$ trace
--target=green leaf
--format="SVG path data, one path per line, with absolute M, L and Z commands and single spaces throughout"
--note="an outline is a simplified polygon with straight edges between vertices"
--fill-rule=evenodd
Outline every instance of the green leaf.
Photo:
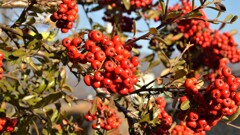
M 166 10 L 165 12 L 165 4 L 164 0 L 159 0 L 159 2 L 161 6 L 162 10 L 162 14 L 165 14 Z
M 182 11 L 170 11 L 172 12 L 168 12 L 166 17 L 165 20 L 172 19 L 178 17 L 182 14 Z
M 43 98 L 42 99 L 42 100 L 37 103 L 37 104 L 32 107 L 34 108 L 41 108 L 46 106 L 55 102 L 61 98 L 63 97 L 61 96 L 65 95 L 60 91 L 59 92 L 55 92 L 50 94 Z
M 91 10 L 90 8 L 90 12 L 98 11 L 104 8 L 105 7 L 101 5 L 97 5 L 97 6 L 92 8 Z
M 238 108 L 236 112 L 230 117 L 228 122 L 231 122 L 238 118 L 240 114 L 240 106 L 238 106 Z
M 30 95 L 26 96 L 22 99 L 23 101 L 27 101 L 37 96 L 35 95 Z
M 196 12 L 191 12 L 185 15 L 186 18 L 191 19 L 189 18 L 201 17 L 202 15 L 202 13 L 198 11 L 194 11 Z
M 224 12 L 225 10 L 226 12 L 226 7 L 221 3 L 220 2 L 216 2 L 214 3 L 216 8 Z
M 142 59 L 141 58 L 141 62 L 148 62 L 153 61 L 155 54 L 153 54 L 155 53 L 151 54 L 147 56 Z
M 236 21 L 238 18 L 238 16 L 236 14 L 231 20 L 230 22 L 232 23 Z
M 174 76 L 174 80 L 180 79 L 181 78 L 187 75 L 187 71 L 183 69 L 176 71 Z
M 37 20 L 33 17 L 26 23 L 29 25 L 33 25 L 36 21 Z
M 25 55 L 26 55 L 26 51 L 21 48 L 12 53 L 13 56 L 18 57 Z
M 157 61 L 150 62 L 149 67 L 148 65 L 148 69 L 151 69 L 159 65 L 160 64 L 160 60 L 155 60 Z
M 224 22 L 228 22 L 229 20 L 233 18 L 233 16 L 234 15 L 230 14 L 224 19 Z
M 204 85 L 204 81 L 202 80 L 198 80 L 196 87 L 199 89 Z
M 162 43 L 166 45 L 169 45 L 169 43 L 167 43 L 167 41 L 158 36 L 153 37 Z
M 194 10 L 195 2 L 195 0 L 192 0 L 192 10 Z
M 190 102 L 191 101 L 187 100 L 185 101 L 180 105 L 180 109 L 184 111 L 190 108 Z
M 139 123 L 145 122 L 149 122 L 150 120 L 150 113 L 148 113 L 144 115 L 139 121 Z
M 36 93 L 41 93 L 46 89 L 47 85 L 47 81 L 45 79 L 41 81 L 39 85 L 34 91 L 38 92 Z
M 161 73 L 160 75 L 161 77 L 165 76 L 170 73 L 170 68 L 165 68 Z
M 123 3 L 126 9 L 129 10 L 131 6 L 130 4 L 130 0 L 123 0 Z
M 206 8 L 209 8 L 220 12 L 224 12 L 224 10 L 214 7 L 210 6 L 206 6 Z
M 184 34 L 182 33 L 178 33 L 178 34 L 172 37 L 171 39 L 176 41 L 177 40 L 181 39 L 182 38 Z
M 71 87 L 69 85 L 65 84 L 64 84 L 62 88 L 62 90 L 68 91 L 71 92 L 73 91 Z

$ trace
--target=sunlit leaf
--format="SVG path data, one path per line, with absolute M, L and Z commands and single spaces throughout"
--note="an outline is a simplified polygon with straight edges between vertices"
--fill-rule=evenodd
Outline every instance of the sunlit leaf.
M 129 10 L 131 6 L 130 4 L 130 0 L 123 0 L 123 3 L 126 9 Z
M 55 102 L 61 98 L 62 98 L 63 94 L 62 92 L 56 92 L 52 93 L 46 96 L 40 101 L 35 105 L 34 104 L 33 108 L 41 108 L 46 106 L 47 105 L 51 104 Z
M 182 104 L 181 102 L 180 109 L 184 111 L 190 108 L 190 102 L 191 101 L 188 100 L 184 101 Z
M 224 20 L 224 22 L 227 22 L 234 17 L 232 16 L 234 15 L 230 14 L 227 16 L 226 17 Z

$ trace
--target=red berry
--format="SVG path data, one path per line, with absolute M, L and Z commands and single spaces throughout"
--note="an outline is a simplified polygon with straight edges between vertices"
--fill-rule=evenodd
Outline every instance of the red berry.
M 108 47 L 105 51 L 106 55 L 110 57 L 113 57 L 116 53 L 116 49 L 115 51 L 114 47 Z
M 188 127 L 192 128 L 196 128 L 197 125 L 196 121 L 188 121 L 187 124 Z
M 127 88 L 124 88 L 120 89 L 119 93 L 122 95 L 126 95 L 130 93 L 129 92 Z
M 104 128 L 106 130 L 111 130 L 113 128 L 109 125 L 105 125 Z
M 74 46 L 69 46 L 67 52 L 68 57 L 72 59 L 77 58 L 79 53 L 77 48 Z
M 139 62 L 139 58 L 135 56 L 133 57 L 132 57 L 131 61 L 132 63 L 135 67 L 138 66 Z
M 221 97 L 221 93 L 220 90 L 216 89 L 215 89 L 211 91 L 211 97 L 215 99 L 217 99 Z
M 129 59 L 126 59 L 126 58 L 122 60 L 121 62 L 121 66 L 124 70 L 125 69 L 129 68 L 130 63 Z
M 88 35 L 90 39 L 96 42 L 100 42 L 101 41 L 103 37 L 102 38 L 102 33 L 100 31 L 96 30 L 92 30 L 89 34 L 90 35 Z
M 115 45 L 114 47 L 116 51 L 117 54 L 122 54 L 124 52 L 124 48 L 123 45 Z
M 94 42 L 91 40 L 86 40 L 85 45 L 85 50 L 90 51 L 93 46 L 95 46 L 95 42 Z
M 109 78 L 104 78 L 102 81 L 105 88 L 110 88 L 113 83 L 112 80 L 108 79 Z
M 96 59 L 101 62 L 106 59 L 106 55 L 105 55 L 104 51 L 100 50 L 96 52 L 95 51 L 95 55 L 94 53 Z
M 91 76 L 87 75 L 85 76 L 84 77 L 84 81 L 87 86 L 91 86 L 92 82 Z
M 194 121 L 198 120 L 199 117 L 197 113 L 192 111 L 188 114 L 188 118 L 190 121 Z
M 129 78 L 128 78 L 124 80 L 123 83 L 126 88 L 131 88 L 133 85 L 132 80 Z
M 95 60 L 95 57 L 93 53 L 92 52 L 88 52 L 85 57 L 87 61 L 87 62 L 91 62 Z
M 94 120 L 93 119 L 91 115 L 86 115 L 84 116 L 85 120 L 90 121 Z
M 68 8 L 72 9 L 76 7 L 74 6 L 77 6 L 75 1 L 72 1 L 67 4 Z
M 224 84 L 224 81 L 221 79 L 216 79 L 214 83 L 215 85 L 215 87 L 219 88 L 217 89 L 222 89 Z
M 91 63 L 91 67 L 95 70 L 97 70 L 101 68 L 102 64 L 101 62 L 97 60 L 93 60 Z
M 111 61 L 106 61 L 104 64 L 104 68 L 105 70 L 110 72 L 114 70 L 114 66 L 115 67 L 113 62 Z
M 94 86 L 92 87 L 96 89 L 101 87 L 101 82 L 99 81 L 95 81 L 97 82 L 93 82 L 92 86 Z
M 224 99 L 229 97 L 230 95 L 230 91 L 228 90 L 221 90 L 221 97 Z
M 232 70 L 228 67 L 224 67 L 222 70 L 222 74 L 226 77 L 230 76 L 232 74 Z
M 94 80 L 99 81 L 103 80 L 104 78 L 104 77 L 101 72 L 97 71 L 98 72 L 95 72 L 94 76 Z
M 68 38 L 64 38 L 62 41 L 63 47 L 64 45 L 67 49 L 71 44 L 71 40 Z
M 71 45 L 75 46 L 79 46 L 82 42 L 82 39 L 77 37 L 76 37 L 72 39 L 71 44 Z
M 188 88 L 189 88 L 194 85 L 194 83 L 192 79 L 186 79 L 185 82 L 185 87 Z
M 61 32 L 64 33 L 66 33 L 70 30 L 66 28 L 65 28 L 61 28 Z

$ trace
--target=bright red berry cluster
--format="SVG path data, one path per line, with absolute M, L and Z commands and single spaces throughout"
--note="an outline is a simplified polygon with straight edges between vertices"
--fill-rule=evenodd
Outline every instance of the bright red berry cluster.
M 240 60 L 240 49 L 237 48 L 237 45 L 232 35 L 231 36 L 228 32 L 222 33 L 221 33 L 217 30 L 213 31 L 210 27 L 210 23 L 206 21 L 198 20 L 193 20 L 190 19 L 186 20 L 182 20 L 177 22 L 178 25 L 177 28 L 178 31 L 184 33 L 184 39 L 186 39 L 192 43 L 199 46 L 202 50 L 197 50 L 199 54 L 198 60 L 189 60 L 192 61 L 200 62 L 196 65 L 201 65 L 202 63 L 207 66 L 211 68 L 217 69 L 218 67 L 219 60 L 223 58 L 227 58 L 233 63 L 239 62 Z M 183 15 L 192 11 L 192 6 L 191 2 L 185 1 L 182 2 L 182 7 L 180 7 L 178 3 L 173 9 L 177 8 L 182 9 L 182 13 Z M 200 10 L 202 16 L 198 18 L 207 20 L 207 18 L 203 10 Z M 200 57 L 201 60 L 199 61 L 199 57 Z
M 169 131 L 167 131 L 171 128 L 172 124 L 172 116 L 169 115 L 165 110 L 166 105 L 166 101 L 165 101 L 164 97 L 157 97 L 156 100 L 155 100 L 158 107 L 160 111 L 160 113 L 158 115 L 158 119 L 160 120 L 160 124 L 157 128 L 157 130 L 151 135 L 161 135 L 159 134 L 163 135 L 168 134 Z
M 189 99 L 191 107 L 187 110 L 181 111 L 178 115 L 178 119 L 182 120 L 186 119 L 187 126 L 196 132 L 208 131 L 220 121 L 223 116 L 229 116 L 235 113 L 237 109 L 240 104 L 240 92 L 237 92 L 240 86 L 240 78 L 236 78 L 236 77 L 232 75 L 231 69 L 225 65 L 221 65 L 221 66 L 217 73 L 216 79 L 212 80 L 212 81 L 205 91 L 199 92 L 197 86 L 197 79 L 195 78 L 186 79 L 185 83 L 186 91 L 187 95 L 180 98 L 180 104 Z
M 92 114 L 89 112 L 86 114 L 84 118 L 88 121 L 96 121 L 92 124 L 92 128 L 94 129 L 98 129 L 103 128 L 101 129 L 109 130 L 113 129 L 118 128 L 121 123 L 121 119 L 117 116 L 117 112 L 113 109 L 111 108 L 107 105 L 105 105 L 101 102 L 97 102 L 97 112 L 93 114 Z
M 82 39 L 77 37 L 72 38 L 74 39 L 66 38 L 65 37 L 62 41 L 62 45 L 66 47 L 67 51 L 67 55 L 70 59 L 74 60 L 75 59 L 81 58 L 80 54 L 81 55 L 78 51 L 78 47 L 81 45 L 82 41 Z
M 89 70 L 84 77 L 84 81 L 87 86 L 91 86 L 96 89 L 99 88 L 104 88 L 113 93 L 118 93 L 124 95 L 131 93 L 135 90 L 133 86 L 138 82 L 138 77 L 134 73 L 139 63 L 139 58 L 135 56 L 132 56 L 131 52 L 125 48 L 123 44 L 125 43 L 121 41 L 119 36 L 115 36 L 111 39 L 104 35 L 98 30 L 91 30 L 88 35 L 89 39 L 85 43 L 84 47 L 81 47 L 80 52 L 76 46 L 78 45 L 78 41 L 76 45 L 71 45 L 72 41 L 67 38 L 63 39 L 63 44 L 67 49 L 67 53 L 68 57 L 74 61 L 78 61 L 82 64 L 90 64 Z M 125 46 L 128 47 L 130 46 Z
M 4 118 L 0 118 L 0 133 L 5 132 L 3 131 L 9 132 L 13 132 L 15 127 L 16 127 L 18 120 L 16 118 L 12 119 L 11 119 L 7 117 L 2 117 Z
M 76 0 L 62 0 L 62 2 L 59 6 L 58 11 L 53 13 L 50 18 L 53 22 L 56 22 L 56 26 L 59 28 L 61 28 L 61 31 L 64 33 L 68 33 L 66 32 L 70 31 L 68 30 L 73 28 L 74 21 L 77 19 L 78 7 L 75 1 Z
M 2 79 L 3 73 L 4 71 L 2 67 L 3 65 L 3 61 L 4 55 L 1 51 L 0 53 L 0 79 Z
M 187 127 L 186 122 L 181 121 L 180 124 L 181 125 L 177 125 L 172 129 L 171 134 L 172 135 L 206 135 L 206 133 L 207 132 L 203 131 L 199 133 L 195 133 L 194 131 Z
M 130 0 L 130 5 L 136 8 L 142 8 L 150 6 L 151 8 L 152 4 L 152 0 Z

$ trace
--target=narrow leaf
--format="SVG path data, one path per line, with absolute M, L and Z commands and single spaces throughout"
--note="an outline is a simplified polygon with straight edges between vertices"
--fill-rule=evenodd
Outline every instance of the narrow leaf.
M 191 101 L 187 100 L 185 101 L 181 104 L 180 109 L 184 111 L 190 108 L 190 102 Z
M 234 15 L 230 14 L 224 19 L 224 22 L 226 22 L 233 18 L 233 16 Z
M 238 18 L 238 16 L 236 14 L 231 20 L 230 22 L 232 23 L 236 21 Z
M 129 10 L 131 6 L 130 4 L 130 0 L 123 0 L 123 3 L 126 9 Z

